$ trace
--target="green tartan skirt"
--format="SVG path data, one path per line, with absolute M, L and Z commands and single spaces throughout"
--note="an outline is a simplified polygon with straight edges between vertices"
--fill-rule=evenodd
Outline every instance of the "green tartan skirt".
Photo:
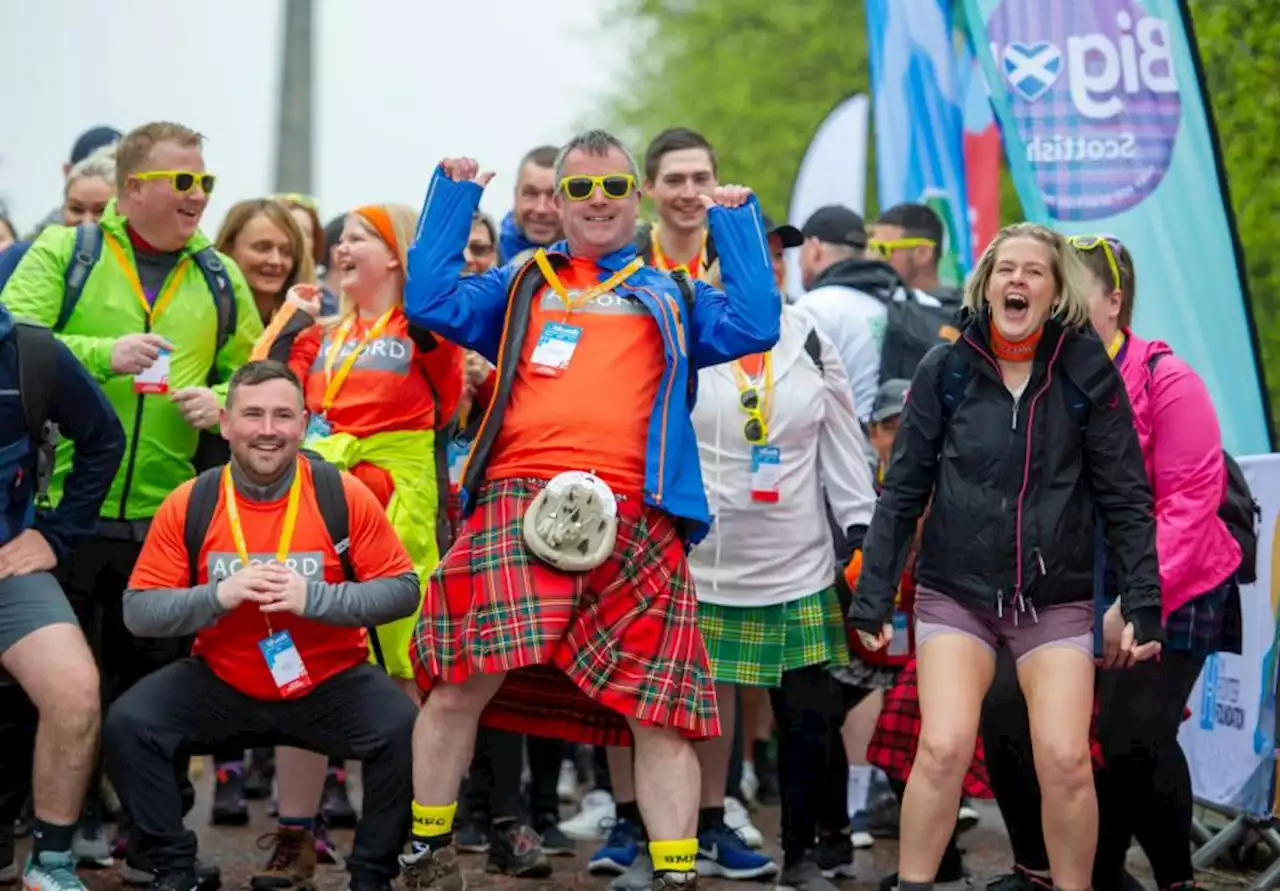
M 839 601 L 834 588 L 824 590 L 786 603 L 760 607 L 735 607 L 699 602 L 699 628 L 703 637 L 713 678 L 718 683 L 771 688 L 779 687 L 783 672 L 819 664 L 842 665 L 849 661 L 848 643 Z

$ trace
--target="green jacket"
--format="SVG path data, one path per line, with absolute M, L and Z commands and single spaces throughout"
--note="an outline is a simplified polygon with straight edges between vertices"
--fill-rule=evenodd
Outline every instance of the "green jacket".
M 190 426 L 167 394 L 138 395 L 134 392 L 132 375 L 113 374 L 109 366 L 114 340 L 129 334 L 155 332 L 173 344 L 169 383 L 170 390 L 207 385 L 211 368 L 216 368 L 214 379 L 223 383 L 213 389 L 225 398 L 226 381 L 247 359 L 263 328 L 249 288 L 235 263 L 221 254 L 236 293 L 237 329 L 215 357 L 218 323 L 215 301 L 195 261 L 181 263 L 173 269 L 183 277 L 173 296 L 152 325 L 110 244 L 104 244 L 101 256 L 87 279 L 81 298 L 59 337 L 98 381 L 117 412 L 127 437 L 125 457 L 102 506 L 101 517 L 114 520 L 150 519 L 171 490 L 196 475 L 192 462 L 200 432 Z M 42 232 L 17 267 L 0 297 L 12 314 L 52 327 L 60 314 L 65 287 L 64 278 L 74 250 L 75 229 L 55 225 Z M 133 251 L 123 217 L 112 200 L 99 224 L 106 236 L 116 238 L 132 264 Z M 71 464 L 71 443 L 60 443 L 49 495 L 54 504 L 60 499 L 63 482 Z M 183 249 L 190 255 L 211 243 L 198 231 Z

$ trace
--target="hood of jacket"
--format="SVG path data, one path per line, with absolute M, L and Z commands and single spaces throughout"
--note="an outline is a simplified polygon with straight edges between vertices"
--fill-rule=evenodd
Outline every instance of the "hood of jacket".
M 500 224 L 499 243 L 501 262 L 506 263 L 510 262 L 519 254 L 532 248 L 543 247 L 529 239 L 516 222 L 513 211 L 509 211 L 503 218 Z
M 856 289 L 884 301 L 888 301 L 898 289 L 906 289 L 905 283 L 893 268 L 883 261 L 852 258 L 836 262 L 819 274 L 806 289 L 811 291 L 822 287 L 837 286 Z

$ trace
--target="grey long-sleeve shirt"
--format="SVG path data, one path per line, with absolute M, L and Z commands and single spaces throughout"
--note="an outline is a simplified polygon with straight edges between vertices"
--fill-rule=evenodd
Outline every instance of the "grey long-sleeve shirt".
M 304 618 L 336 625 L 357 627 L 383 624 L 409 615 L 418 609 L 420 593 L 418 576 L 412 571 L 398 576 L 351 582 L 308 581 Z M 162 638 L 187 636 L 213 624 L 228 611 L 221 606 L 216 595 L 218 579 L 195 587 L 173 588 L 128 589 L 123 596 L 123 619 L 128 630 L 138 638 Z M 260 486 L 246 480 L 232 461 L 232 476 L 238 495 L 249 500 L 270 501 L 282 498 L 292 481 L 293 468 L 280 480 L 267 486 Z

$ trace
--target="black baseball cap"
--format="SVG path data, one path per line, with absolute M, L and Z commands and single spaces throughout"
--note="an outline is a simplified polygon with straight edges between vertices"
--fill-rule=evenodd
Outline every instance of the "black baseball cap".
M 878 423 L 901 414 L 905 409 L 907 395 L 910 385 L 909 380 L 899 378 L 885 381 L 878 389 L 874 399 L 870 418 L 872 422 Z
M 123 134 L 116 129 L 106 126 L 98 126 L 84 132 L 74 141 L 69 160 L 72 165 L 77 164 L 99 149 L 113 144 L 119 141 Z
M 778 235 L 784 249 L 799 247 L 804 243 L 804 237 L 798 228 L 787 224 L 775 225 L 767 215 L 763 218 L 766 236 Z
M 827 205 L 813 212 L 802 228 L 801 233 L 804 238 L 816 238 L 823 243 L 851 246 L 857 248 L 865 248 L 869 240 L 863 218 L 857 213 L 843 205 Z

